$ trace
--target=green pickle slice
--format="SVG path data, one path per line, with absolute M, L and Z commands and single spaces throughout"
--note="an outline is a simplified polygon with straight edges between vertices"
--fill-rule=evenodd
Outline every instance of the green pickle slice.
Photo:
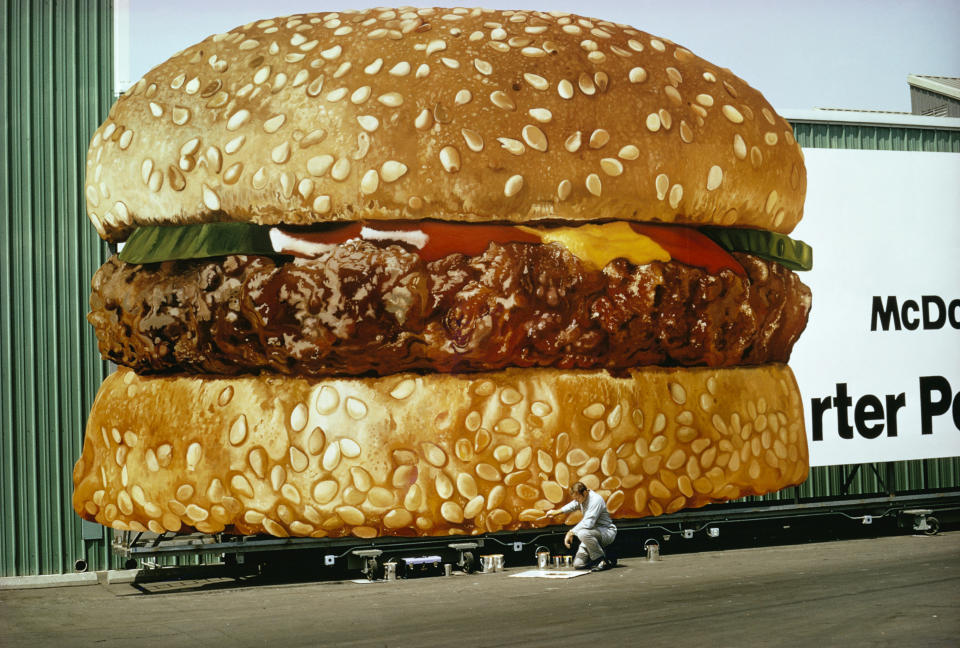
M 793 239 L 785 235 L 773 232 L 749 229 L 714 227 L 702 227 L 701 231 L 719 245 L 728 251 L 749 253 L 780 264 L 794 271 L 807 271 L 813 268 L 813 255 L 812 248 L 802 241 Z
M 147 226 L 136 228 L 119 253 L 120 260 L 129 263 L 142 264 L 176 260 L 206 258 L 239 254 L 276 255 L 269 238 L 269 228 L 248 223 L 232 222 L 172 226 Z M 728 251 L 744 252 L 777 262 L 794 271 L 811 270 L 813 265 L 812 248 L 803 242 L 778 233 L 759 230 L 708 226 L 700 228 L 701 232 Z
M 149 226 L 136 228 L 119 253 L 120 260 L 129 263 L 141 264 L 175 260 L 205 258 L 238 254 L 277 255 L 270 244 L 268 228 L 247 223 L 230 222 L 197 224 L 177 226 Z

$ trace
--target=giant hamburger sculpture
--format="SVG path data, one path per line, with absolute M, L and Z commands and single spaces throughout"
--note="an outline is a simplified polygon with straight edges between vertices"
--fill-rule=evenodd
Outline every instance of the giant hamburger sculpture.
M 809 267 L 809 248 L 786 237 L 802 215 L 806 171 L 790 126 L 746 82 L 669 41 L 611 22 L 558 13 L 409 8 L 309 14 L 259 21 L 208 38 L 153 69 L 117 101 L 89 146 L 85 189 L 88 215 L 103 239 L 124 246 L 94 275 L 90 317 L 104 357 L 120 365 L 95 398 L 75 476 L 74 508 L 80 515 L 117 529 L 254 533 L 299 536 L 468 534 L 525 527 L 564 499 L 567 486 L 578 479 L 604 496 L 614 517 L 642 517 L 775 490 L 804 481 L 808 468 L 801 400 L 786 360 L 809 315 L 810 293 L 791 270 Z

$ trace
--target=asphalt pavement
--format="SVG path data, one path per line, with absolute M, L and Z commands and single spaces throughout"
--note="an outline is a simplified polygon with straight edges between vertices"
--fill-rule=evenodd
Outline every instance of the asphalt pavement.
M 670 646 L 960 646 L 960 530 L 933 536 L 900 536 L 671 555 L 654 564 L 641 557 L 622 559 L 615 569 L 564 580 L 511 577 L 532 567 L 516 566 L 499 573 L 425 577 L 387 582 L 330 581 L 264 584 L 261 578 L 245 581 L 217 578 L 0 591 L 0 646 L 48 646 L 149 647 L 212 646 L 285 648 L 299 646 Z

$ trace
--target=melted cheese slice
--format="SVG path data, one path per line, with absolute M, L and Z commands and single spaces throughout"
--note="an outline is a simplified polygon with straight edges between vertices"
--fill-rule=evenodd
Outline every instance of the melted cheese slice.
M 544 243 L 559 243 L 593 269 L 601 269 L 614 259 L 622 257 L 637 265 L 641 265 L 654 261 L 669 261 L 671 257 L 668 252 L 652 239 L 644 235 L 634 232 L 628 223 L 619 221 L 605 224 L 590 224 L 573 227 L 564 227 L 552 229 L 536 229 L 523 226 L 518 228 L 524 231 L 541 237 Z

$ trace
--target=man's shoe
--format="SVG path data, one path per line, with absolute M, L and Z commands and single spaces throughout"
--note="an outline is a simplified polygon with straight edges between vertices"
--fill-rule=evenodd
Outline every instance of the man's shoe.
M 612 566 L 607 560 L 601 559 L 597 564 L 591 571 L 596 572 L 604 571 L 611 568 Z

